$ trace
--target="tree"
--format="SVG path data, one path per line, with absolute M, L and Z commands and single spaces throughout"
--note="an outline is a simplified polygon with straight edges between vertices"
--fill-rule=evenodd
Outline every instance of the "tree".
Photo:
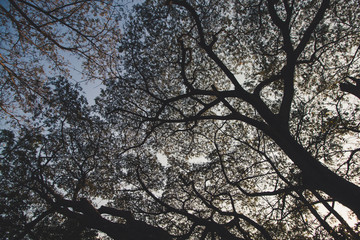
M 115 57 L 116 50 L 115 46 L 120 37 L 120 30 L 117 25 L 120 16 L 119 12 L 121 8 L 120 2 L 106 1 L 75 1 L 69 0 L 45 1 L 32 1 L 11 0 L 0 3 L 0 20 L 2 24 L 0 32 L 1 50 L 0 48 L 1 80 L 0 105 L 2 115 L 21 116 L 20 110 L 27 112 L 32 110 L 32 106 L 42 98 L 46 98 L 46 93 L 43 87 L 49 72 L 54 75 L 64 75 L 69 77 L 70 68 L 78 68 L 69 62 L 69 57 L 82 60 L 86 79 L 96 79 L 100 76 L 108 76 L 111 65 L 111 59 Z
M 35 122 L 31 127 L 24 127 L 18 130 L 16 134 L 8 130 L 2 131 L 1 136 L 2 149 L 1 154 L 1 178 L 2 184 L 1 201 L 3 209 L 1 223 L 5 225 L 1 230 L 2 235 L 11 239 L 20 239 L 25 237 L 31 239 L 96 239 L 97 234 L 91 228 L 105 232 L 111 237 L 118 239 L 122 236 L 128 239 L 164 239 L 169 236 L 164 230 L 154 227 L 134 218 L 130 212 L 106 206 L 96 209 L 90 201 L 96 201 L 96 198 L 114 199 L 122 184 L 126 184 L 126 178 L 119 160 L 113 148 L 111 132 L 98 116 L 92 114 L 84 96 L 79 94 L 80 88 L 63 78 L 53 78 L 46 86 L 48 99 L 32 111 Z M 99 214 L 105 214 L 124 219 L 118 223 L 113 223 Z
M 350 82 L 358 80 L 358 15 L 356 1 L 282 1 L 262 0 L 232 1 L 174 0 L 168 1 L 150 1 L 137 5 L 127 21 L 119 49 L 120 54 L 116 76 L 104 81 L 106 87 L 93 107 L 89 107 L 77 88 L 63 78 L 54 78 L 46 87 L 49 97 L 33 109 L 34 122 L 32 128 L 21 129 L 17 134 L 6 131 L 2 133 L 1 181 L 12 188 L 2 190 L 2 202 L 11 205 L 2 216 L 15 219 L 16 227 L 10 226 L 4 230 L 9 238 L 21 235 L 32 239 L 43 227 L 61 226 L 62 221 L 69 221 L 80 227 L 83 235 L 97 229 L 116 239 L 329 239 L 359 239 L 359 228 L 350 225 L 338 212 L 336 207 L 340 202 L 359 217 L 359 151 L 358 147 L 359 101 L 354 96 L 358 87 Z M 206 159 L 201 163 L 191 163 L 196 156 Z M 108 201 L 101 206 L 95 202 L 100 199 Z M 162 164 L 158 157 L 160 152 L 164 157 Z
M 252 165 L 265 160 L 269 162 L 260 167 L 277 172 L 276 178 L 268 177 L 259 188 L 274 189 L 273 194 L 288 191 L 295 193 L 306 207 L 306 202 L 321 201 L 328 207 L 325 201 L 337 201 L 349 208 L 359 217 L 360 211 L 358 201 L 360 192 L 356 164 L 357 146 L 344 144 L 355 133 L 346 127 L 351 124 L 356 131 L 358 125 L 357 114 L 358 102 L 347 101 L 337 86 L 349 76 L 358 75 L 358 40 L 357 13 L 351 12 L 357 2 L 327 1 L 234 1 L 223 3 L 212 1 L 167 1 L 168 6 L 143 5 L 137 9 L 137 15 L 130 21 L 122 43 L 124 49 L 122 74 L 115 80 L 108 81 L 102 102 L 106 116 L 126 138 L 129 148 L 146 143 L 177 158 L 200 155 L 208 156 L 212 151 L 204 146 L 216 145 L 217 160 L 231 158 L 233 163 L 224 167 L 224 173 L 231 171 L 228 183 L 236 185 L 243 194 L 251 196 L 250 189 L 238 185 L 242 178 L 236 179 L 237 173 L 229 170 L 238 164 L 243 166 L 242 156 L 246 155 L 242 149 L 249 149 L 262 156 L 260 159 L 250 154 Z M 129 128 L 133 134 L 129 140 Z M 324 219 L 319 215 L 318 219 L 321 223 Z M 324 226 L 331 233 L 330 226 Z M 315 214 L 314 208 L 309 210 Z

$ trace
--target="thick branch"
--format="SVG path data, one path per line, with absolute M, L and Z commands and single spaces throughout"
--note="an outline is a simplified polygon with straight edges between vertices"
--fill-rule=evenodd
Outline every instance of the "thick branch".
M 272 76 L 266 79 L 256 86 L 255 90 L 254 91 L 254 95 L 259 96 L 261 91 L 267 86 L 276 81 L 280 79 L 281 79 L 281 75 L 272 75 Z
M 91 203 L 85 199 L 81 199 L 80 201 L 71 201 L 63 199 L 58 199 L 56 205 L 58 206 L 57 211 L 71 218 L 75 218 L 87 227 L 93 228 L 101 231 L 107 234 L 114 239 L 137 240 L 155 240 L 159 239 L 170 240 L 171 236 L 163 229 L 148 224 L 142 221 L 134 220 L 131 213 L 127 211 L 123 211 L 108 207 L 101 207 L 98 209 L 94 208 Z M 102 217 L 101 213 L 105 214 L 105 213 L 125 218 L 128 221 L 124 224 L 112 222 Z M 69 210 L 67 207 L 73 208 L 74 212 Z
M 320 7 L 312 21 L 308 27 L 305 31 L 303 36 L 299 43 L 294 52 L 295 53 L 294 57 L 297 58 L 298 58 L 303 51 L 315 29 L 319 24 L 323 18 L 325 13 L 328 8 L 330 4 L 330 0 L 323 0 Z
M 288 16 L 287 15 L 287 20 L 286 22 L 282 21 L 276 12 L 276 10 L 274 6 L 275 4 L 274 0 L 268 0 L 267 3 L 268 8 L 270 16 L 273 22 L 279 29 L 282 35 L 283 39 L 283 47 L 288 56 L 289 55 L 293 53 L 293 46 L 291 41 L 289 24 L 291 15 L 290 16 L 290 12 L 287 12 Z
M 121 210 L 110 207 L 105 206 L 101 206 L 97 211 L 101 214 L 107 214 L 118 217 L 124 218 L 127 222 L 131 222 L 135 221 L 133 214 L 129 211 Z
M 355 96 L 360 99 L 360 79 L 359 79 L 352 77 L 348 77 L 352 80 L 355 81 L 355 85 L 348 82 L 340 83 L 340 87 L 341 91 L 349 93 Z

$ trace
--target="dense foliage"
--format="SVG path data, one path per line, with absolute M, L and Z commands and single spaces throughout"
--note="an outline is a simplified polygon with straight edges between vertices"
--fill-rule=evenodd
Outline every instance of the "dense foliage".
M 360 20 L 358 1 L 332 0 L 313 1 L 264 0 L 221 1 L 205 0 L 175 0 L 171 1 L 147 1 L 135 6 L 132 12 L 127 15 L 122 39 L 116 42 L 116 50 L 109 66 L 104 67 L 103 82 L 105 87 L 94 106 L 88 105 L 79 87 L 63 77 L 51 78 L 43 87 L 46 97 L 31 107 L 31 125 L 23 125 L 14 131 L 4 130 L 1 135 L 1 214 L 2 235 L 10 239 L 24 238 L 29 239 L 90 239 L 103 238 L 97 231 L 117 239 L 359 239 L 360 198 L 359 127 L 360 76 L 359 72 Z

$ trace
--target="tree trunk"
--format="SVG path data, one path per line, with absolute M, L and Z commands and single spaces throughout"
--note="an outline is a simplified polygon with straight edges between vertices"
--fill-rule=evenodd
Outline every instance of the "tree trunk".
M 360 187 L 348 181 L 342 177 L 336 174 L 322 164 L 307 151 L 288 133 L 281 133 L 272 134 L 272 137 L 279 146 L 287 155 L 302 171 L 303 182 L 308 188 L 323 191 L 334 199 L 350 209 L 357 215 L 358 219 L 360 219 Z

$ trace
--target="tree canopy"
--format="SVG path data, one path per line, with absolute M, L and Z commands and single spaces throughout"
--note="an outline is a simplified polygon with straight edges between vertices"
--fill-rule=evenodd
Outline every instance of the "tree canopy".
M 116 48 L 114 47 L 120 38 L 120 30 L 117 23 L 120 19 L 121 2 L 106 1 L 98 0 L 92 1 L 86 0 L 82 1 L 68 0 L 40 1 L 7 0 L 0 3 L 0 19 L 1 23 L 0 36 L 0 72 L 1 76 L 0 103 L 0 114 L 21 120 L 22 116 L 20 111 L 29 112 L 35 103 L 41 101 L 47 95 L 43 86 L 50 74 L 70 77 L 69 73 L 72 68 L 80 68 L 69 62 L 69 55 L 75 60 L 81 58 L 78 65 L 83 64 L 83 70 L 86 74 L 86 79 L 93 79 L 100 75 L 103 77 L 108 76 L 111 63 L 110 59 L 116 55 Z
M 240 1 L 186 0 L 159 1 L 142 1 L 126 14 L 121 40 L 116 36 L 109 42 L 103 37 L 95 41 L 105 53 L 99 55 L 91 41 L 87 49 L 92 53 L 91 58 L 103 69 L 95 76 L 103 81 L 104 88 L 92 107 L 88 104 L 78 85 L 71 82 L 66 76 L 52 77 L 41 86 L 46 97 L 31 107 L 31 124 L 20 125 L 14 131 L 3 130 L 1 134 L 1 209 L 1 234 L 10 239 L 62 239 L 70 237 L 77 239 L 113 238 L 118 239 L 359 239 L 360 199 L 359 125 L 360 77 L 359 71 L 360 13 L 357 0 L 244 0 Z M 33 26 L 42 37 L 50 36 L 51 29 Z M 73 9 L 74 14 L 97 19 L 94 13 Z M 110 23 L 120 20 L 109 12 L 110 8 L 102 8 Z M 72 22 L 81 29 L 88 26 L 75 17 Z M 90 4 L 94 1 L 78 1 L 67 5 Z M 63 28 L 64 34 L 72 34 L 72 28 Z M 98 235 L 98 230 L 108 236 Z M 9 1 L 16 10 L 16 3 Z

